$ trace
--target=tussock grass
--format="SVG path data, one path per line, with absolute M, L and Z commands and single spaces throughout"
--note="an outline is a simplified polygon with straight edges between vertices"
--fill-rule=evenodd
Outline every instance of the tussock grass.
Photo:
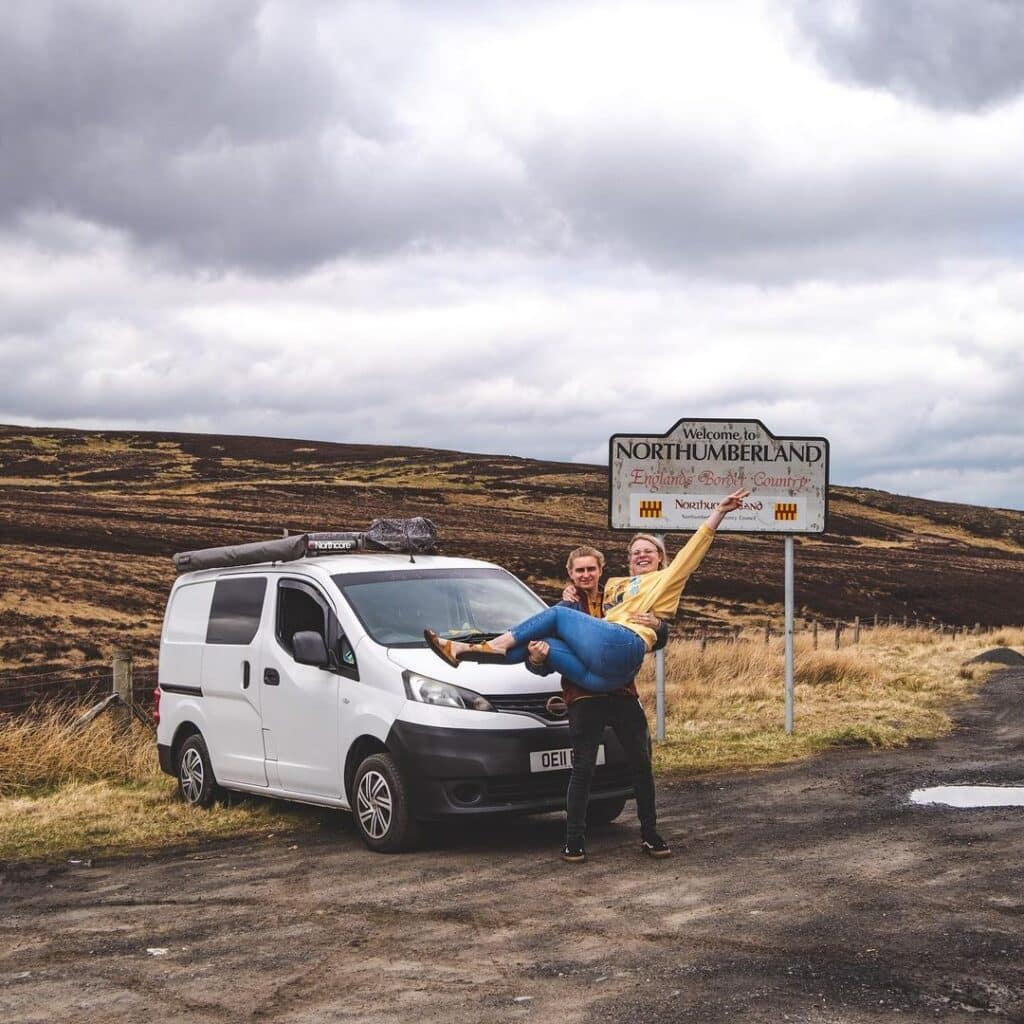
M 816 651 L 808 634 L 799 635 L 795 645 L 795 733 L 784 733 L 784 649 L 782 639 L 710 643 L 702 655 L 697 641 L 671 643 L 666 653 L 667 742 L 655 746 L 656 768 L 662 775 L 761 768 L 803 758 L 830 747 L 854 744 L 887 749 L 948 733 L 955 705 L 972 697 L 995 664 L 963 664 L 977 653 L 1002 645 L 1024 650 L 1024 629 L 1003 630 L 995 635 L 946 637 L 921 629 L 882 628 L 863 631 L 860 644 L 834 649 L 824 640 Z M 0 858 L 42 858 L 109 850 L 148 850 L 214 838 L 318 828 L 328 812 L 254 798 L 199 813 L 176 798 L 174 781 L 160 773 L 152 733 L 135 722 L 125 734 L 113 716 L 103 715 L 81 731 L 72 726 L 82 709 L 48 709 L 21 718 L 0 717 Z M 655 702 L 653 658 L 648 661 L 638 683 L 653 724 Z
M 860 644 L 833 649 L 830 637 L 823 637 L 816 651 L 808 634 L 797 635 L 794 646 L 795 733 L 784 732 L 784 642 L 779 636 L 767 644 L 751 637 L 738 643 L 711 642 L 702 654 L 696 641 L 673 642 L 666 651 L 666 742 L 655 747 L 656 768 L 664 772 L 697 772 L 758 768 L 803 758 L 829 747 L 855 744 L 881 748 L 899 747 L 914 739 L 937 738 L 952 729 L 951 713 L 957 704 L 973 696 L 995 665 L 963 665 L 973 656 L 995 646 L 1024 646 L 1024 629 L 1002 630 L 996 635 L 947 637 L 926 629 L 883 628 L 862 631 Z M 638 682 L 652 720 L 655 706 L 654 669 L 650 659 Z
M 75 722 L 87 708 L 53 706 L 40 708 L 24 717 L 3 717 L 0 732 L 0 797 L 53 790 L 65 785 L 105 781 L 113 783 L 141 783 L 161 778 L 152 732 L 134 721 L 125 732 L 118 719 L 110 713 L 101 715 L 81 729 L 75 728 Z
M 73 724 L 85 708 L 43 707 L 30 715 L 15 718 L 0 716 L 0 859 L 34 859 L 102 851 L 149 850 L 212 838 L 249 835 L 313 827 L 326 812 L 256 798 L 241 800 L 200 813 L 177 798 L 175 781 L 159 770 L 153 733 L 136 722 L 125 733 L 114 716 L 105 713 L 79 731 Z
M 118 855 L 197 843 L 209 839 L 285 833 L 316 827 L 325 812 L 271 801 L 256 798 L 227 805 L 221 804 L 200 813 L 175 797 L 175 781 L 164 775 L 129 784 L 107 781 L 71 782 L 52 792 L 0 799 L 0 860 L 49 859 L 102 852 Z

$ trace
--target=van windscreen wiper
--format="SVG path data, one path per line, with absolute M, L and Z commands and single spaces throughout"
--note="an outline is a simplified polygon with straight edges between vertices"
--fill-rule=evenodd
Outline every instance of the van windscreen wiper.
M 446 640 L 452 640 L 460 642 L 472 642 L 491 641 L 502 634 L 498 632 L 486 632 L 473 629 L 458 632 L 454 631 L 445 631 L 439 634 Z

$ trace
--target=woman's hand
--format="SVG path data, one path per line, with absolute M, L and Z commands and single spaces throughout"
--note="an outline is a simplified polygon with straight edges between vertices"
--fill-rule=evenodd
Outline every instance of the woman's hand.
M 573 584 L 569 584 L 563 589 L 562 596 L 562 600 L 568 602 L 574 603 L 578 602 L 579 596 L 575 586 Z
M 749 489 L 739 488 L 716 505 L 716 511 L 726 514 L 741 507 L 744 499 L 750 494 Z
M 705 526 L 711 530 L 716 530 L 727 513 L 741 507 L 745 498 L 750 494 L 749 489 L 740 488 L 719 502 L 706 521 Z

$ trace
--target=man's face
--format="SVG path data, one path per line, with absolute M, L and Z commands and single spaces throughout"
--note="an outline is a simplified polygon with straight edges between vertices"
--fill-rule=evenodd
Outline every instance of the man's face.
M 601 573 L 601 569 L 597 559 L 593 556 L 578 556 L 573 562 L 569 572 L 570 581 L 580 590 L 592 595 L 596 591 Z

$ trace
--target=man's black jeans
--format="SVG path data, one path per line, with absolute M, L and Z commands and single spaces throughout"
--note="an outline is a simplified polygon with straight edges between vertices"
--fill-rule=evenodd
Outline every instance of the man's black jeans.
M 575 700 L 568 707 L 569 734 L 573 750 L 573 767 L 567 793 L 566 842 L 583 841 L 586 825 L 586 813 L 598 748 L 606 726 L 611 726 L 623 748 L 632 769 L 632 777 L 642 834 L 646 836 L 656 831 L 655 791 L 651 763 L 651 746 L 647 720 L 639 701 L 634 697 L 617 694 L 607 694 Z

